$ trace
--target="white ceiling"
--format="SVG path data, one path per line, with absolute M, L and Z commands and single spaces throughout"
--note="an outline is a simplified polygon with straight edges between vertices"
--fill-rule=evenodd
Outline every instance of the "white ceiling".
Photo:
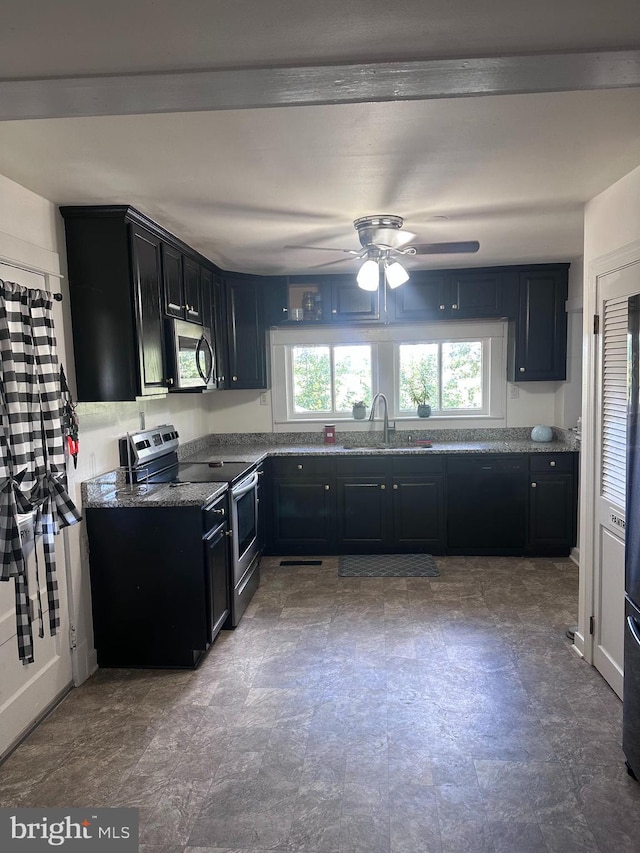
M 284 249 L 289 244 L 358 248 L 351 220 L 368 213 L 399 213 L 422 242 L 479 239 L 481 252 L 470 256 L 429 256 L 413 263 L 422 267 L 458 266 L 571 260 L 582 253 L 582 209 L 585 202 L 640 164 L 640 90 L 620 89 L 434 100 L 0 122 L 0 172 L 57 203 L 128 203 L 140 209 L 226 268 L 267 273 L 314 271 L 335 257 L 329 253 Z M 470 2 L 310 2 L 171 2 L 95 2 L 14 2 L 0 33 L 0 78 L 14 78 L 364 61 L 377 61 L 638 47 L 640 40 L 640 3 L 591 0 L 474 3 Z M 353 260 L 328 268 L 328 272 L 351 271 Z

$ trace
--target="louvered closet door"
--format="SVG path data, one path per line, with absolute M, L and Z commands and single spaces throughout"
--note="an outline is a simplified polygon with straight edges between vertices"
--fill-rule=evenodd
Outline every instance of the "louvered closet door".
M 624 597 L 624 553 L 627 397 L 627 297 L 640 290 L 640 274 L 637 264 L 624 270 L 602 276 L 598 280 L 598 299 L 600 322 L 599 346 L 598 433 L 596 457 L 596 524 L 594 582 L 594 664 L 616 692 L 621 696 L 623 683 Z

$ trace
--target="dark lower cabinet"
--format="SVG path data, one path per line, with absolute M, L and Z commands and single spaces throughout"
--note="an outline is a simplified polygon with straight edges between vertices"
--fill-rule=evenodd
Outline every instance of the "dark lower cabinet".
M 230 613 L 229 567 L 227 534 L 228 526 L 226 522 L 205 535 L 205 560 L 207 572 L 207 594 L 208 598 L 207 619 L 207 630 L 209 644 L 213 641 L 222 628 Z
M 86 509 L 89 549 L 94 637 L 99 667 L 195 667 L 208 648 L 228 615 L 229 601 L 229 573 L 227 523 L 217 521 L 214 530 L 203 530 L 203 512 L 199 507 L 167 507 Z M 222 511 L 216 518 L 227 519 L 226 498 L 219 504 Z
M 568 556 L 576 540 L 577 482 L 578 453 L 546 453 L 473 455 L 384 455 L 321 457 L 308 456 L 273 458 L 271 533 L 268 548 L 271 554 L 313 555 L 339 553 L 424 553 L 461 555 Z
M 374 552 L 383 551 L 390 541 L 392 534 L 392 520 L 388 511 L 387 485 L 386 478 L 368 477 L 338 476 L 336 481 L 337 493 L 337 511 L 338 549 L 340 553 L 355 552 Z
M 333 484 L 321 479 L 283 479 L 275 477 L 272 483 L 272 515 L 273 521 L 271 546 L 275 553 L 288 554 L 331 553 L 335 546 L 335 494 Z
M 574 453 L 566 454 L 540 454 L 530 456 L 528 538 L 526 552 L 534 555 L 567 556 L 576 541 L 577 519 L 577 489 L 578 455 Z
M 436 554 L 444 553 L 444 501 L 443 478 L 439 474 L 430 476 L 394 478 L 392 489 L 394 536 L 394 550 L 409 552 L 428 552 Z

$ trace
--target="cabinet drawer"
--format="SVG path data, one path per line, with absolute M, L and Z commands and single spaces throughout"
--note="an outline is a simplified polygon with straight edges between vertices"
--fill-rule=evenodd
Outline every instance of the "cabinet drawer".
M 203 531 L 205 534 L 224 522 L 227 518 L 227 500 L 226 494 L 202 511 L 203 523 Z
M 442 473 L 444 466 L 444 456 L 430 456 L 404 455 L 402 456 L 394 456 L 392 460 L 392 469 L 394 475 L 409 476 L 419 476 L 423 474 L 438 473 Z
M 560 453 L 556 454 L 548 453 L 540 453 L 530 455 L 530 471 L 535 472 L 547 472 L 551 473 L 558 472 L 572 472 L 574 468 L 574 453 Z
M 272 471 L 274 476 L 282 478 L 303 477 L 328 477 L 333 476 L 335 469 L 334 459 L 327 457 L 321 457 L 307 456 L 279 457 L 272 459 Z
M 372 455 L 370 456 L 344 456 L 336 460 L 336 471 L 338 475 L 384 476 L 391 471 L 391 459 L 387 457 Z

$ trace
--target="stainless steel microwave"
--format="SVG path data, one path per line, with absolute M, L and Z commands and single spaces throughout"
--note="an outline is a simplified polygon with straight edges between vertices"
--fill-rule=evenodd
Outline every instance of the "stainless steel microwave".
M 215 388 L 214 353 L 209 329 L 202 325 L 171 318 L 167 323 L 167 340 L 170 375 L 170 386 L 172 390 L 202 390 Z

